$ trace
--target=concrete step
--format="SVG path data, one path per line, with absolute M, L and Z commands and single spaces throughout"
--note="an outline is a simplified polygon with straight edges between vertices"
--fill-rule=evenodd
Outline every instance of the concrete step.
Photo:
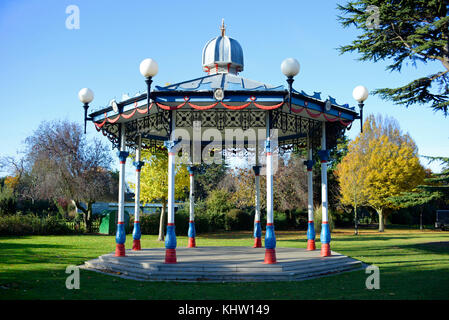
M 322 268 L 332 268 L 355 261 L 353 259 L 346 258 L 346 259 L 331 260 L 323 262 L 322 261 L 315 263 L 291 265 L 287 270 L 282 270 L 282 267 L 275 268 L 265 267 L 243 267 L 234 265 L 234 266 L 225 268 L 219 267 L 213 267 L 205 265 L 201 266 L 191 267 L 186 266 L 181 263 L 171 265 L 165 264 L 149 267 L 140 264 L 122 263 L 121 261 L 112 259 L 104 259 L 98 260 L 107 265 L 112 265 L 118 268 L 129 271 L 152 272 L 183 273 L 214 273 L 218 272 L 225 273 L 267 273 L 271 274 L 280 273 L 298 273 L 310 270 L 318 270 Z
M 145 271 L 143 272 L 138 269 L 128 268 L 130 267 L 125 267 L 115 264 L 109 264 L 99 261 L 91 261 L 93 260 L 85 262 L 85 266 L 89 269 L 93 269 L 117 275 L 121 274 L 144 280 L 148 279 L 149 278 L 149 274 Z
M 304 279 L 314 277 L 325 274 L 330 274 L 361 267 L 361 261 L 352 261 L 333 265 L 331 268 L 324 266 L 316 266 L 313 268 L 305 268 L 301 271 L 287 272 L 255 272 L 251 273 L 235 272 L 222 272 L 218 273 L 214 272 L 195 272 L 186 273 L 181 270 L 163 271 L 152 271 L 142 268 L 138 268 L 122 265 L 115 263 L 107 263 L 98 259 L 95 261 L 90 261 L 86 263 L 87 267 L 99 270 L 104 270 L 125 275 L 144 280 L 179 280 L 202 281 L 230 281 L 234 280 L 245 281 L 283 281 Z
M 331 257 L 312 259 L 309 261 L 289 262 L 281 264 L 266 265 L 261 262 L 257 263 L 241 265 L 235 264 L 226 265 L 217 263 L 201 263 L 203 264 L 193 263 L 179 262 L 176 264 L 166 264 L 162 262 L 155 263 L 135 261 L 126 257 L 120 257 L 102 256 L 98 258 L 106 263 L 113 263 L 135 268 L 141 268 L 153 271 L 163 271 L 176 272 L 178 269 L 183 272 L 267 272 L 271 272 L 296 271 L 305 267 L 312 268 L 316 266 L 325 264 L 328 265 L 336 264 L 348 261 L 352 261 L 354 260 L 344 256 Z
M 345 259 L 331 260 L 327 260 L 311 263 L 305 263 L 293 265 L 288 267 L 284 267 L 284 272 L 299 272 L 303 270 L 321 268 L 332 268 L 336 266 L 348 264 L 353 262 L 357 260 L 355 260 L 350 258 L 343 258 Z
M 207 281 L 211 282 L 234 281 L 289 281 L 306 279 L 339 272 L 354 270 L 362 267 L 361 262 L 335 252 L 329 257 L 321 257 L 319 251 L 308 251 L 304 249 L 292 248 L 276 248 L 278 263 L 270 265 L 263 263 L 264 255 L 264 249 L 256 249 L 249 247 L 201 247 L 193 249 L 179 248 L 177 252 L 178 264 L 164 264 L 165 248 L 159 248 L 145 249 L 141 251 L 126 250 L 126 257 L 115 257 L 114 253 L 102 255 L 97 259 L 86 261 L 84 268 L 137 280 L 172 281 Z
M 358 261 L 337 267 L 333 269 L 324 269 L 320 271 L 316 271 L 312 273 L 301 273 L 294 276 L 292 280 L 297 280 L 295 281 L 318 277 L 320 276 L 329 275 L 342 272 L 350 271 L 354 271 L 358 270 L 362 268 L 362 263 Z

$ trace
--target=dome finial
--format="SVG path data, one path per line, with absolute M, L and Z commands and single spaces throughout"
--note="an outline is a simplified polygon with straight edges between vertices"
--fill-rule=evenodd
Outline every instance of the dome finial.
M 225 35 L 226 28 L 224 22 L 224 18 L 222 18 L 222 23 L 220 27 L 222 37 L 226 36 Z

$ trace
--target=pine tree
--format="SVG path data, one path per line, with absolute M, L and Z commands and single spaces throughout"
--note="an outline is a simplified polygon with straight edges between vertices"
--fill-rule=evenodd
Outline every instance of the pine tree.
M 389 0 L 359 0 L 348 2 L 344 5 L 338 5 L 338 8 L 343 15 L 338 17 L 343 27 L 354 25 L 362 32 L 351 44 L 339 47 L 340 53 L 356 52 L 361 55 L 359 60 L 376 62 L 382 60 L 391 61 L 386 70 L 401 72 L 402 64 L 410 62 L 416 67 L 418 62 L 426 63 L 433 62 L 439 63 L 442 68 L 438 72 L 416 79 L 409 83 L 397 88 L 383 88 L 375 90 L 374 93 L 379 94 L 382 98 L 407 107 L 414 104 L 428 105 L 436 111 L 442 111 L 446 117 L 448 113 L 449 97 L 449 0 L 409 0 L 405 1 Z

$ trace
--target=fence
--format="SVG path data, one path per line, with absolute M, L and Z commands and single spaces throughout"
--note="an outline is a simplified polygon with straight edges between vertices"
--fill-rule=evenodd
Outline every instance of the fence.
M 66 224 L 72 231 L 77 232 L 86 232 L 86 226 L 84 222 L 84 221 L 77 222 L 75 221 L 67 221 Z M 100 219 L 96 219 L 92 221 L 92 230 L 90 230 L 94 233 L 98 233 L 99 231 L 100 223 Z

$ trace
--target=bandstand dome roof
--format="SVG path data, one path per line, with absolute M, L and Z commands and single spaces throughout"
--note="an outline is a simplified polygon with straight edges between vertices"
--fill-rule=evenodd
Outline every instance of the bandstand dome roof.
M 203 70 L 209 74 L 220 73 L 231 73 L 236 74 L 239 72 L 243 71 L 244 66 L 243 51 L 239 42 L 232 38 L 226 36 L 225 31 L 224 22 L 222 22 L 222 34 L 208 41 L 204 47 L 202 53 L 202 62 Z

